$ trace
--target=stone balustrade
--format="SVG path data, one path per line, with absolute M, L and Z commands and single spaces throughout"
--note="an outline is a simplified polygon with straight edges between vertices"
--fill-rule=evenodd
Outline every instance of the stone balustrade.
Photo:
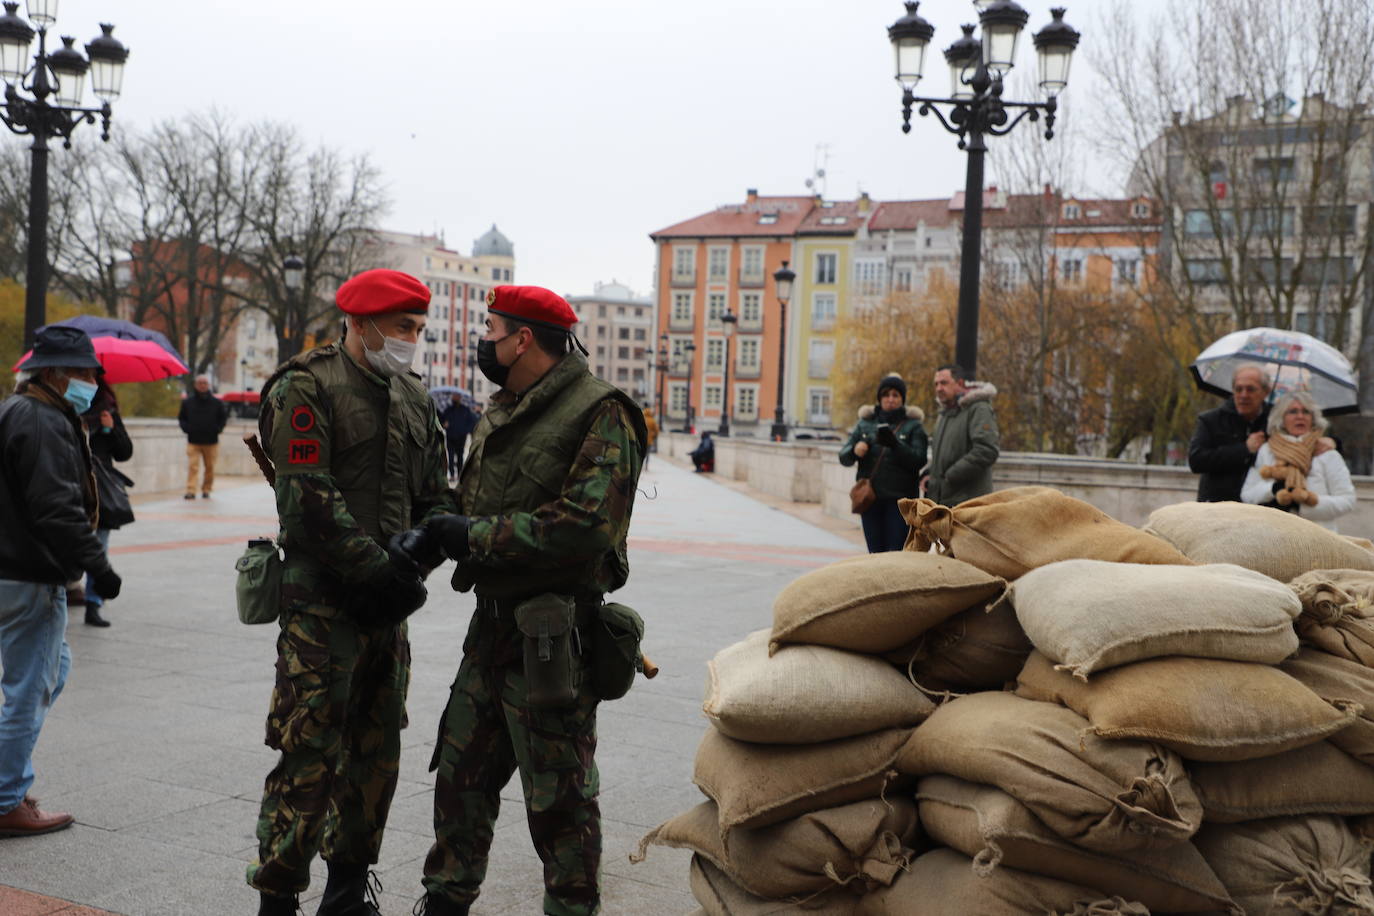
M 124 418 L 125 426 L 133 445 L 133 455 L 130 461 L 118 464 L 119 469 L 135 481 L 135 494 L 182 490 L 185 484 L 187 468 L 186 438 L 174 419 Z M 220 446 L 216 469 L 217 476 L 258 476 L 260 472 L 242 439 L 245 434 L 257 432 L 256 421 L 231 421 L 220 436 Z

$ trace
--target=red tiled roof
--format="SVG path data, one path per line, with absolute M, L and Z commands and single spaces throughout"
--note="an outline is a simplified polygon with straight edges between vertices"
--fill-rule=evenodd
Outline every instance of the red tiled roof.
M 893 230 L 914 230 L 921 223 L 931 226 L 939 226 L 948 225 L 955 218 L 951 212 L 949 198 L 886 202 L 879 204 L 869 223 L 870 232 Z
M 844 235 L 856 233 L 876 204 L 870 203 L 868 212 L 861 212 L 859 200 L 852 201 L 829 201 L 815 206 L 802 222 L 797 231 L 799 235 Z
M 1058 229 L 1133 226 L 1159 226 L 1162 218 L 1158 207 L 1152 206 L 1151 215 L 1144 218 L 1131 216 L 1131 208 L 1137 199 L 1087 199 L 1053 193 L 1042 194 L 1008 195 L 1008 207 L 1004 210 L 990 210 L 984 212 L 984 225 L 988 227 L 1007 228 L 1054 224 Z M 1079 208 L 1079 217 L 1066 220 L 1062 214 L 1062 206 L 1067 203 L 1077 204 Z
M 788 197 L 759 197 L 748 203 L 722 206 L 717 209 L 649 234 L 651 239 L 760 236 L 789 236 L 794 234 L 814 206 L 814 199 L 808 196 Z M 776 215 L 776 222 L 760 223 L 760 218 L 768 215 Z

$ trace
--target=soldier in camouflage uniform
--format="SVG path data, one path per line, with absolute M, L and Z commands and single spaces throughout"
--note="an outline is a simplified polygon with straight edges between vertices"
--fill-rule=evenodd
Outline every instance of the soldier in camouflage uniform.
M 431 399 L 408 365 L 424 323 L 430 292 L 419 280 L 397 271 L 375 270 L 358 275 L 340 287 L 335 301 L 348 316 L 345 341 L 315 349 L 284 364 L 266 385 L 261 431 L 276 469 L 275 487 L 285 556 L 276 681 L 267 722 L 266 743 L 282 755 L 266 780 L 258 825 L 259 856 L 247 869 L 247 882 L 260 892 L 260 915 L 296 913 L 296 895 L 308 888 L 310 860 L 320 851 L 330 868 L 320 916 L 371 916 L 377 912 L 368 882 L 368 866 L 376 862 L 397 776 L 410 658 L 404 619 L 425 601 L 425 588 L 414 566 L 394 563 L 383 544 L 432 514 L 453 512 L 455 505 L 447 485 L 444 440 Z
M 592 376 L 583 355 L 569 346 L 575 315 L 562 298 L 539 287 L 497 287 L 488 296 L 488 335 L 479 345 L 478 366 L 500 388 L 477 426 L 458 486 L 460 515 L 435 519 L 401 541 L 420 565 L 434 566 L 443 554 L 458 561 L 453 586 L 462 591 L 476 588 L 477 602 L 430 766 L 437 771 L 434 810 L 436 838 L 424 866 L 426 916 L 467 914 L 484 878 L 502 787 L 519 770 L 530 833 L 545 869 L 544 913 L 560 916 L 589 916 L 599 911 L 598 873 L 601 845 L 595 748 L 597 699 L 583 675 L 575 700 L 564 708 L 534 708 L 530 703 L 514 609 L 526 599 L 546 593 L 570 596 L 576 603 L 575 621 L 583 633 L 606 593 L 621 587 L 627 579 L 626 538 L 647 437 L 640 407 L 616 388 Z M 576 663 L 584 668 L 595 661 L 580 655 Z

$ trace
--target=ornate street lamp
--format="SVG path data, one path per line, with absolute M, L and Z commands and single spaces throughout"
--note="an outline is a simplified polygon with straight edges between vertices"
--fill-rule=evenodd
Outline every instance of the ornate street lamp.
M 663 332 L 660 336 L 660 344 L 657 354 L 657 361 L 653 364 L 657 377 L 657 416 L 660 424 L 666 424 L 667 417 L 664 401 L 664 386 L 666 375 L 670 369 L 668 347 L 669 338 L 667 334 Z
M 685 422 L 683 431 L 689 434 L 694 434 L 694 420 L 692 398 L 692 380 L 694 364 L 694 355 L 697 348 L 695 344 L 690 341 L 683 346 L 682 351 L 687 364 L 686 411 Z
M 725 340 L 724 357 L 724 372 L 722 393 L 721 416 L 718 433 L 721 437 L 729 437 L 730 383 L 730 374 L 731 340 L 739 317 L 728 309 L 719 316 Z
M 439 341 L 439 334 L 437 330 L 427 328 L 424 332 L 424 338 L 427 344 L 425 350 L 426 372 L 426 377 L 427 387 L 433 388 L 433 372 L 432 370 L 435 356 L 434 345 Z
M 47 30 L 56 20 L 57 0 L 29 0 L 27 8 L 31 25 L 17 14 L 18 2 L 5 2 L 0 22 L 0 77 L 5 83 L 4 103 L 0 110 L 0 120 L 15 134 L 32 136 L 27 257 L 24 347 L 30 347 L 35 330 L 46 322 L 48 187 L 47 173 L 48 139 L 62 137 L 64 148 L 70 148 L 72 131 L 82 122 L 94 124 L 98 114 L 102 121 L 102 140 L 108 140 L 113 100 L 119 97 L 128 50 L 112 35 L 113 25 L 101 24 L 102 34 L 85 46 L 85 57 L 74 46 L 74 38 L 62 36 L 63 47 L 48 53 Z M 83 85 L 89 71 L 94 94 L 103 102 L 99 108 L 81 108 Z M 30 46 L 36 33 L 39 41 L 37 53 L 30 58 Z
M 956 338 L 955 361 L 970 374 L 976 372 L 985 141 L 985 135 L 1004 136 L 1023 120 L 1037 121 L 1044 112 L 1046 140 L 1052 139 L 1059 93 L 1065 88 L 1072 56 L 1081 34 L 1063 21 L 1064 8 L 1052 9 L 1053 21 L 1034 36 L 1040 67 L 1040 85 L 1046 100 L 1038 102 L 1016 102 L 1003 99 L 1003 78 L 1014 65 L 1020 35 L 1029 17 L 1016 0 L 973 0 L 982 30 L 981 41 L 974 36 L 975 25 L 963 25 L 963 36 L 943 52 L 951 73 L 952 89 L 950 98 L 915 97 L 914 91 L 923 74 L 926 49 L 935 31 L 917 12 L 919 2 L 905 2 L 907 13 L 887 30 L 896 55 L 896 78 L 903 88 L 903 133 L 909 133 L 912 108 L 918 104 L 922 117 L 933 112 L 945 129 L 959 137 L 959 148 L 968 152 Z M 949 106 L 948 117 L 938 106 Z M 1009 112 L 1020 109 L 1013 119 Z
M 774 272 L 775 291 L 780 307 L 778 366 L 777 381 L 777 390 L 774 422 L 770 432 L 772 440 L 780 442 L 786 441 L 788 434 L 784 411 L 785 363 L 785 355 L 787 343 L 787 309 L 796 275 L 789 267 L 789 262 L 784 260 L 778 270 Z
M 478 342 L 481 336 L 480 332 L 475 329 L 469 329 L 468 334 L 469 393 L 474 399 L 476 398 L 475 385 L 475 376 L 477 361 Z

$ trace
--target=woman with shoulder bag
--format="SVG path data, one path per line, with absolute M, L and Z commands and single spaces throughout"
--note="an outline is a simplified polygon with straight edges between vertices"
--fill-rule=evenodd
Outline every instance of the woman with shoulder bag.
M 108 551 L 110 531 L 134 522 L 134 517 L 126 489 L 134 482 L 114 467 L 113 462 L 130 460 L 133 452 L 132 444 L 118 411 L 117 400 L 102 371 L 98 378 L 98 388 L 90 407 L 81 416 L 87 428 L 99 503 L 97 536 Z M 92 579 L 88 576 L 85 588 L 85 623 L 90 626 L 108 627 L 111 623 L 100 614 L 104 600 L 98 593 Z
M 877 404 L 860 407 L 858 422 L 839 454 L 839 462 L 846 467 L 857 464 L 855 487 L 851 491 L 852 510 L 860 515 L 868 551 L 872 553 L 901 550 L 909 527 L 897 508 L 898 499 L 916 497 L 919 469 L 926 463 L 928 438 L 922 425 L 923 413 L 919 408 L 906 406 L 906 384 L 900 375 L 890 374 L 879 382 Z

